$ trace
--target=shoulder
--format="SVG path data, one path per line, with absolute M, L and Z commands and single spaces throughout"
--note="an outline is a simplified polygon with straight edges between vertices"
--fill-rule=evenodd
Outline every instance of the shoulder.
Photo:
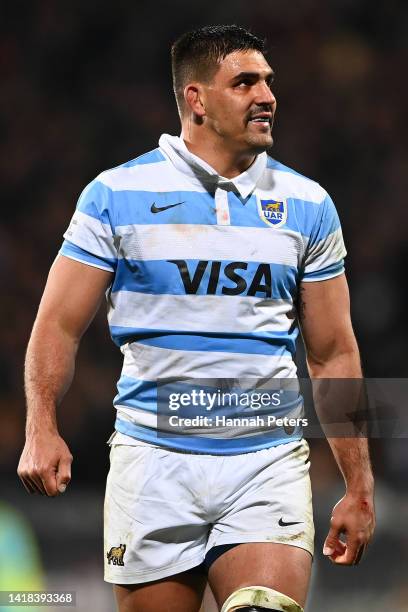
M 158 165 L 162 164 L 167 165 L 166 159 L 159 149 L 160 148 L 156 148 L 122 164 L 102 172 L 93 180 L 115 191 L 120 190 L 135 189 L 135 181 L 137 182 L 138 177 L 145 176 L 152 172 L 156 173 L 159 170 Z
M 265 172 L 265 181 L 278 190 L 284 192 L 288 198 L 298 199 L 311 202 L 318 204 L 323 203 L 328 196 L 327 191 L 316 181 L 305 176 L 300 173 L 276 160 L 268 155 L 267 158 L 267 164 Z
M 99 174 L 85 187 L 80 195 L 77 206 L 78 210 L 92 216 L 100 217 L 107 214 L 116 218 L 114 211 L 118 206 L 123 207 L 124 202 L 123 193 L 128 191 L 137 192 L 143 190 L 157 182 L 158 164 L 167 162 L 159 149 L 155 149 L 136 158 L 104 171 Z M 160 171 L 158 175 L 162 176 L 164 172 Z

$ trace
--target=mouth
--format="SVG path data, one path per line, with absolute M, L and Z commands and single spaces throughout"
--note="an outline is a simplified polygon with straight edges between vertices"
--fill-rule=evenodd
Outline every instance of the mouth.
M 257 124 L 263 127 L 266 127 L 271 128 L 272 126 L 272 114 L 270 113 L 261 113 L 251 117 L 248 122 L 248 123 L 252 123 Z

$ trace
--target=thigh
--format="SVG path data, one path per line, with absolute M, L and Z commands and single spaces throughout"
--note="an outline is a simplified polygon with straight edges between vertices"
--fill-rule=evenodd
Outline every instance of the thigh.
M 111 453 L 111 467 L 107 481 L 104 518 L 105 561 L 105 581 L 115 584 L 128 585 L 146 584 L 182 573 L 201 564 L 204 559 L 209 527 L 205 511 L 190 484 L 199 480 L 194 467 L 188 456 L 170 452 L 157 448 L 129 446 L 116 446 Z
M 205 575 L 193 572 L 185 572 L 168 578 L 145 584 L 127 585 L 114 585 L 114 591 L 119 612 L 198 612 L 201 604 L 207 579 Z
M 225 461 L 219 477 L 225 501 L 218 516 L 214 521 L 206 547 L 206 554 L 211 556 L 211 551 L 221 546 L 248 543 L 269 543 L 284 544 L 304 549 L 313 555 L 314 533 L 311 490 L 309 474 L 308 445 L 304 440 L 249 454 L 229 458 Z
M 229 595 L 238 589 L 247 586 L 263 586 L 271 588 L 288 596 L 304 607 L 310 579 L 312 559 L 310 553 L 299 547 L 283 544 L 262 542 L 264 543 L 247 543 L 238 545 L 221 555 L 211 566 L 209 573 L 209 583 L 220 608 Z

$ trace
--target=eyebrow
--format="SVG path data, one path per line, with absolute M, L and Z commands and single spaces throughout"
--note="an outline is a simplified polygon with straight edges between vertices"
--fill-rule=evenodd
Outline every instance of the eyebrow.
M 234 82 L 247 78 L 259 78 L 260 74 L 261 73 L 248 71 L 244 71 L 232 77 L 232 82 Z M 265 80 L 271 80 L 275 76 L 275 72 L 272 70 L 265 75 Z

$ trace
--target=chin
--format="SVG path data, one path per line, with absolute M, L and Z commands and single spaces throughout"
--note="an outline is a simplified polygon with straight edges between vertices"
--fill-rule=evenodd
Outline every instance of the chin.
M 253 153 L 258 154 L 268 150 L 269 149 L 273 146 L 273 140 L 272 136 L 267 136 L 263 138 L 251 139 L 251 141 L 247 143 L 251 148 Z

